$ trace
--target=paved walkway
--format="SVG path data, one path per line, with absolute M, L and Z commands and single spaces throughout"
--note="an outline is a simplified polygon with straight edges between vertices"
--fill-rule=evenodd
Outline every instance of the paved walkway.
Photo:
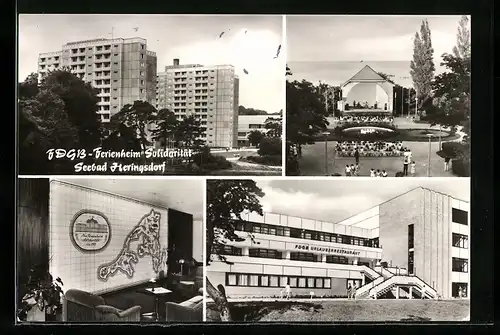
M 328 159 L 328 171 L 325 171 L 325 142 L 320 142 L 310 145 L 304 145 L 302 148 L 302 156 L 300 160 L 300 165 L 301 175 L 308 176 L 322 176 L 336 174 L 345 175 L 345 165 L 355 164 L 354 157 L 337 157 L 335 150 L 337 141 L 329 141 L 327 145 Z M 360 171 L 359 176 L 369 177 L 371 168 L 387 171 L 389 177 L 395 177 L 395 173 L 403 171 L 403 157 L 360 157 Z M 416 170 L 415 177 L 427 177 L 429 161 L 429 142 L 418 142 L 404 141 L 403 146 L 409 148 L 412 153 L 412 160 L 414 160 L 416 165 Z M 431 142 L 430 177 L 454 177 L 450 167 L 449 171 L 444 171 L 444 159 L 436 154 L 440 149 L 438 142 Z M 413 128 L 416 129 L 439 129 L 439 126 L 431 126 L 425 123 L 414 123 L 411 119 L 403 118 L 396 118 L 394 122 L 398 127 L 405 129 Z M 457 132 L 461 137 L 453 141 L 461 141 L 465 134 L 461 130 L 461 126 Z M 449 130 L 449 128 L 442 127 L 441 130 Z

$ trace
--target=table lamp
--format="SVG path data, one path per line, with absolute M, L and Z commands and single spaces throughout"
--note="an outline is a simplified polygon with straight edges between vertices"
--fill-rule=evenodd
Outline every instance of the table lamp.
M 149 282 L 154 284 L 156 281 L 156 279 L 155 278 L 151 278 L 149 281 Z M 151 291 L 154 292 L 154 286 L 153 286 Z
M 180 258 L 179 263 L 181 265 L 181 269 L 180 273 L 181 271 L 181 277 L 183 273 L 183 265 L 185 261 L 183 260 L 185 259 L 181 259 Z

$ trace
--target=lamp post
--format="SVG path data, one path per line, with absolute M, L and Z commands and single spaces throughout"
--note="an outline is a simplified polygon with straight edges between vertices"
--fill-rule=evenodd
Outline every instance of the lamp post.
M 431 156 L 431 142 L 432 134 L 427 134 L 427 135 L 429 139 L 429 144 L 428 159 L 427 176 L 428 177 L 430 177 L 430 172 Z
M 325 175 L 328 176 L 328 144 L 327 146 L 328 141 L 328 137 L 330 134 L 330 132 L 326 131 L 322 133 L 324 134 L 325 140 Z
M 418 111 L 418 97 L 417 90 L 415 87 L 415 118 L 417 117 Z

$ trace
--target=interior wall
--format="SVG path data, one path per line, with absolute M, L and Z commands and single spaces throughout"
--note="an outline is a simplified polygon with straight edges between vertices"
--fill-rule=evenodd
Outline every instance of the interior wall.
M 48 178 L 44 178 L 30 179 L 22 178 L 18 180 L 18 212 L 16 233 L 17 243 L 16 263 L 17 281 L 18 287 L 21 287 L 27 283 L 29 277 L 30 269 L 35 265 L 44 265 L 48 270 L 49 258 L 49 182 Z
M 192 251 L 194 259 L 199 262 L 203 262 L 203 251 L 204 247 L 203 240 L 203 221 L 201 220 L 197 220 L 193 221 L 193 251 Z
M 50 266 L 51 272 L 62 279 L 65 289 L 79 289 L 90 292 L 99 293 L 108 292 L 147 281 L 151 278 L 157 277 L 160 271 L 165 270 L 166 250 L 168 243 L 168 211 L 165 209 L 102 192 L 53 180 L 50 185 L 50 253 L 53 257 Z M 106 218 L 109 224 L 110 231 L 108 244 L 101 250 L 91 251 L 80 250 L 73 240 L 72 223 L 78 213 L 83 210 L 99 213 Z M 153 230 L 152 222 L 156 222 L 160 225 L 157 233 Z

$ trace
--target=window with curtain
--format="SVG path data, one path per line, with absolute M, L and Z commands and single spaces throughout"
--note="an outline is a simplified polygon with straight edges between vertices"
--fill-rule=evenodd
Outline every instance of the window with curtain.
M 300 278 L 299 277 L 298 283 L 298 287 L 301 288 L 305 288 L 306 286 L 306 278 L 302 278 L 304 277 Z
M 245 274 L 239 274 L 238 277 L 238 285 L 241 286 L 247 286 L 248 284 L 248 276 Z
M 297 287 L 297 278 L 295 277 L 290 277 L 290 286 L 293 287 Z
M 318 288 L 323 288 L 323 279 L 321 278 L 316 278 L 316 282 L 315 287 Z
M 269 286 L 269 276 L 264 275 L 262 276 L 261 277 L 261 286 L 265 287 Z
M 259 286 L 259 276 L 257 275 L 250 275 L 250 286 Z
M 331 287 L 331 279 L 327 278 L 325 278 L 323 283 L 323 285 L 324 283 L 323 288 L 327 288 L 330 289 Z
M 313 278 L 308 278 L 307 281 L 307 287 L 310 288 L 314 288 L 315 286 L 315 279 Z
M 270 276 L 270 286 L 272 287 L 276 287 L 280 286 L 278 284 L 279 279 L 278 276 Z
M 288 277 L 284 276 L 281 276 L 280 279 L 280 287 L 285 287 L 287 284 Z
M 233 286 L 237 285 L 236 277 L 237 276 L 233 274 L 229 274 L 228 277 L 228 286 Z

